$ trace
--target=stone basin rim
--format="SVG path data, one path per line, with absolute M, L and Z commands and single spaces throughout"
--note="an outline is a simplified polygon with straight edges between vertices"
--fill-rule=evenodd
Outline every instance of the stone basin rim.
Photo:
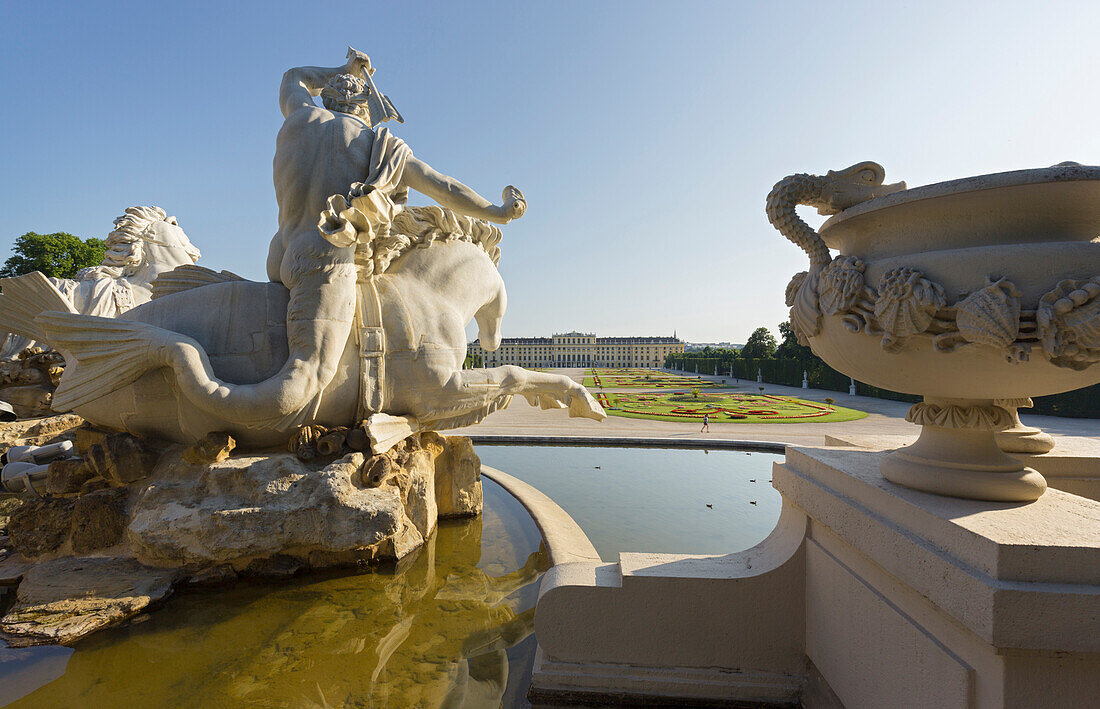
M 598 552 L 578 523 L 563 509 L 547 495 L 528 483 L 498 469 L 482 464 L 481 469 L 482 475 L 495 483 L 519 502 L 532 518 L 541 536 L 552 566 L 576 562 L 589 563 L 602 563 Z
M 1030 185 L 1069 182 L 1100 182 L 1100 166 L 1076 165 L 1059 165 L 1042 168 L 1031 168 L 972 176 L 915 187 L 881 197 L 871 199 L 844 210 L 825 221 L 819 230 L 824 237 L 827 230 L 859 216 L 902 205 L 949 196 Z

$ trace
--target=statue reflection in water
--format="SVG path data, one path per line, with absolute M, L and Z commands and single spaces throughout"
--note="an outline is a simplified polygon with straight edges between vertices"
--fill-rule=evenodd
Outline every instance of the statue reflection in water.
M 12 706 L 119 706 L 448 707 L 501 707 L 510 672 L 507 650 L 532 635 L 537 579 L 549 564 L 541 547 L 518 566 L 523 552 L 515 547 L 514 520 L 502 520 L 487 504 L 485 516 L 442 523 L 415 557 L 395 569 L 359 574 L 302 578 L 281 585 L 251 584 L 181 594 L 161 610 L 143 617 L 145 621 L 94 636 L 77 646 L 60 677 L 41 686 Z M 483 525 L 488 538 L 503 541 L 482 547 Z

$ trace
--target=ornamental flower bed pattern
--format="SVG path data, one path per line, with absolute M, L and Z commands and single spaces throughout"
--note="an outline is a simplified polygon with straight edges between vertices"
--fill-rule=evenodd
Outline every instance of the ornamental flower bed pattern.
M 700 378 L 666 373 L 656 370 L 634 369 L 601 369 L 588 369 L 584 381 L 584 385 L 599 388 L 632 388 L 659 389 L 693 387 L 717 387 L 721 385 Z
M 844 407 L 783 396 L 733 393 L 700 394 L 698 399 L 685 403 L 683 393 L 638 395 L 600 392 L 595 396 L 611 415 L 667 420 L 700 421 L 706 414 L 714 422 L 752 422 L 845 421 L 865 417 L 866 413 Z

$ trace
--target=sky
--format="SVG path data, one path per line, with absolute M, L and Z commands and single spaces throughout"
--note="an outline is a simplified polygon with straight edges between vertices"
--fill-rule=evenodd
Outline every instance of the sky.
M 677 334 L 688 342 L 744 341 L 752 330 L 786 320 L 783 292 L 791 275 L 808 267 L 804 255 L 767 224 L 763 202 L 772 185 L 787 174 L 837 169 L 868 159 L 885 165 L 888 181 L 906 180 L 910 187 L 990 172 L 1051 165 L 1066 160 L 1100 165 L 1099 3 L 1021 2 L 401 2 L 0 2 L 0 69 L 7 98 L 0 112 L 0 259 L 22 233 L 64 231 L 103 238 L 127 205 L 159 205 L 174 215 L 203 255 L 200 264 L 264 281 L 267 246 L 278 225 L 270 163 L 282 118 L 277 103 L 280 76 L 292 66 L 341 66 L 348 44 L 372 56 L 376 83 L 405 117 L 404 125 L 387 124 L 422 159 L 498 204 L 503 186 L 518 185 L 530 205 L 524 218 L 505 226 L 500 269 L 509 290 L 504 336 L 534 336 L 579 329 L 607 336 Z

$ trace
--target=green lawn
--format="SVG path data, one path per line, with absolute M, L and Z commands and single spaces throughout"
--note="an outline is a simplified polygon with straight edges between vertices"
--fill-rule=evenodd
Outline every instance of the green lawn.
M 695 377 L 673 374 L 651 369 L 627 369 L 599 368 L 588 370 L 582 384 L 589 388 L 615 388 L 682 389 L 716 387 L 721 385 Z
M 600 392 L 595 395 L 609 415 L 647 419 L 701 423 L 704 415 L 709 413 L 711 423 L 763 423 L 830 422 L 856 420 L 868 415 L 864 412 L 827 403 L 806 401 L 798 398 L 762 394 L 703 393 L 695 397 L 689 392 L 628 394 Z

